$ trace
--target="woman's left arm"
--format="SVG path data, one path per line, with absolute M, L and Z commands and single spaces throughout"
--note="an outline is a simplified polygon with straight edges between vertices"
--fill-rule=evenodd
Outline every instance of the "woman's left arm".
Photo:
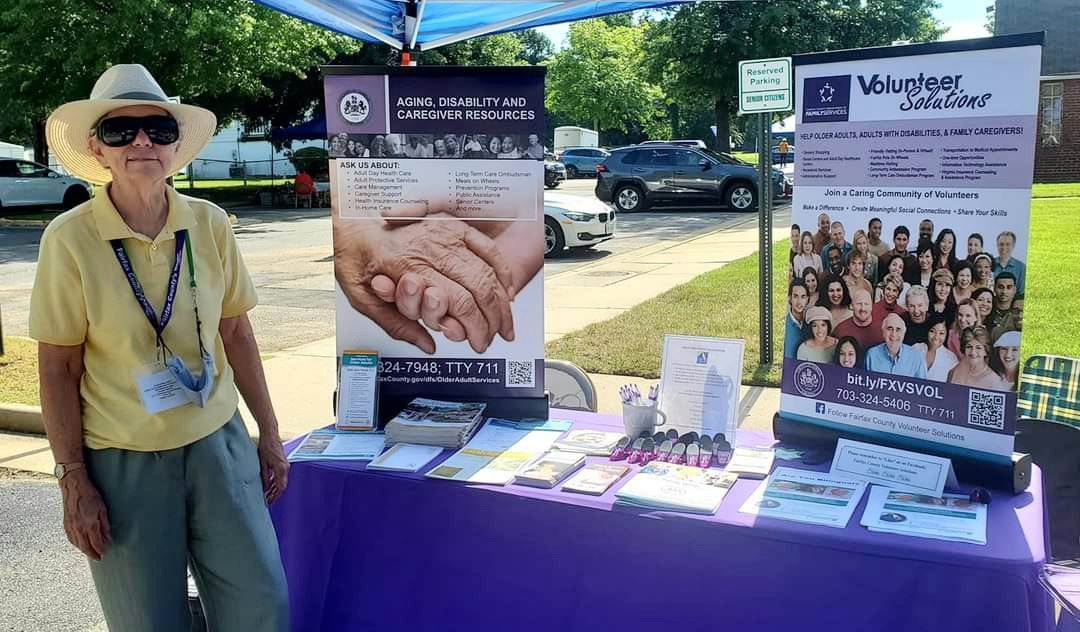
M 256 341 L 246 313 L 235 317 L 220 319 L 219 330 L 229 363 L 233 369 L 235 382 L 249 409 L 254 416 L 259 429 L 258 451 L 265 499 L 272 504 L 286 488 L 289 466 L 285 456 L 279 433 L 278 424 L 270 398 Z

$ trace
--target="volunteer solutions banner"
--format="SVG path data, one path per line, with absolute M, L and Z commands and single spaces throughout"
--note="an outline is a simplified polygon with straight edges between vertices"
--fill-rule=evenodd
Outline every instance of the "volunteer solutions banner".
M 990 460 L 1004 461 L 1012 451 L 1029 237 L 1028 231 L 1042 35 L 1036 34 L 794 56 L 797 124 L 793 222 L 800 227 L 799 246 L 792 259 L 781 404 L 783 417 L 903 442 Z
M 337 350 L 372 349 L 380 352 L 380 383 L 383 395 L 468 398 L 543 397 L 543 189 L 544 77 L 542 68 L 326 67 L 325 79 L 337 303 Z

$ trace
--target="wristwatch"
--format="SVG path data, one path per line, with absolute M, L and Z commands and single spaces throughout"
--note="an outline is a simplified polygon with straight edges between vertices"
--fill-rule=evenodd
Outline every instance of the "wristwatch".
M 85 463 L 81 462 L 75 462 L 66 464 L 58 463 L 56 464 L 53 472 L 55 477 L 59 480 L 61 480 L 69 473 L 86 467 Z

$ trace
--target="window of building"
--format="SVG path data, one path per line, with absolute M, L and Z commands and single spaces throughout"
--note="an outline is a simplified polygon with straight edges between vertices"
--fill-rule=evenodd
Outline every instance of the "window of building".
M 1062 106 L 1063 84 L 1059 83 L 1042 83 L 1040 89 L 1040 111 L 1041 117 L 1040 142 L 1042 146 L 1059 146 L 1061 142 L 1061 135 L 1062 129 L 1061 124 Z

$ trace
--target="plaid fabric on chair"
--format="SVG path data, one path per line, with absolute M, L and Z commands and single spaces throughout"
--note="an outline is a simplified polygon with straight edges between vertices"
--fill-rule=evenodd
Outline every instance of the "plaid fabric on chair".
M 1038 419 L 1053 420 L 1080 428 L 1080 360 L 1061 356 L 1037 355 L 1028 359 L 1021 372 L 1018 399 L 1018 412 L 1021 416 Z

